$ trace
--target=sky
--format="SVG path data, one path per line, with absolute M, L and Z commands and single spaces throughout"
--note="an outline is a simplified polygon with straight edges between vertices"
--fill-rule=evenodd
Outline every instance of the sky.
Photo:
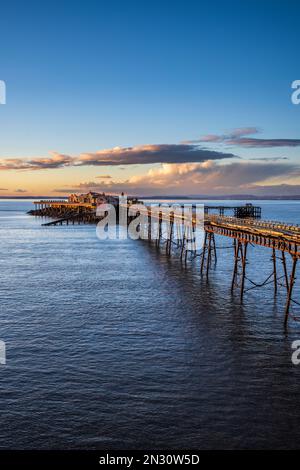
M 300 195 L 300 106 L 292 103 L 292 82 L 300 78 L 299 55 L 300 32 L 299 27 L 300 1 L 257 0 L 200 2 L 196 1 L 132 1 L 77 0 L 13 1 L 1 3 L 0 32 L 0 79 L 6 83 L 6 104 L 0 105 L 0 196 L 64 196 L 72 192 L 101 191 L 116 193 L 122 191 L 137 195 L 211 195 L 252 194 L 260 196 Z

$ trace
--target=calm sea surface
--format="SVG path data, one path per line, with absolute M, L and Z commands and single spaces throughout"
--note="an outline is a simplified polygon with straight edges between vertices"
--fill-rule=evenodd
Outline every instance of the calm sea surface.
M 291 363 L 291 341 L 300 338 L 300 322 L 290 319 L 288 333 L 283 330 L 284 289 L 280 289 L 276 300 L 273 295 L 272 285 L 246 292 L 244 306 L 240 306 L 238 296 L 229 294 L 234 254 L 227 239 L 218 239 L 219 254 L 217 266 L 211 273 L 208 281 L 199 276 L 199 258 L 185 269 L 176 256 L 169 259 L 145 242 L 128 240 L 98 241 L 94 226 L 41 227 L 41 220 L 25 214 L 33 205 L 27 201 L 0 201 L 0 258 L 2 275 L 0 285 L 0 338 L 7 344 L 7 364 L 0 366 L 0 449 L 57 449 L 80 448 L 90 449 L 189 448 L 193 449 L 222 448 L 300 448 L 300 368 Z M 264 218 L 300 223 L 300 202 L 255 201 L 262 209 Z M 250 279 L 262 282 L 272 270 L 270 249 L 249 247 L 247 273 Z

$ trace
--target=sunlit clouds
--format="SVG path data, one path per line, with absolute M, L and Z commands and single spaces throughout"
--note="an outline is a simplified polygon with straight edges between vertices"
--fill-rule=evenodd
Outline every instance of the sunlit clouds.
M 5 158 L 0 159 L 0 174 L 4 175 L 2 191 L 11 194 L 63 195 L 72 192 L 82 192 L 90 190 L 118 193 L 124 191 L 133 195 L 223 195 L 251 193 L 255 195 L 265 191 L 272 191 L 279 195 L 290 188 L 291 192 L 296 191 L 300 182 L 300 167 L 295 159 L 290 159 L 284 155 L 280 156 L 273 151 L 268 156 L 258 149 L 271 147 L 297 147 L 300 143 L 300 139 L 264 139 L 251 136 L 261 132 L 255 127 L 244 127 L 222 134 L 207 134 L 195 141 L 189 141 L 177 144 L 151 144 L 122 147 L 121 146 L 73 155 L 51 151 L 48 156 Z M 226 152 L 226 146 L 231 146 L 252 149 L 250 156 L 242 158 L 239 151 L 236 153 Z M 101 167 L 103 172 L 99 172 L 96 167 Z
M 23 158 L 8 158 L 0 159 L 0 170 L 31 170 L 52 169 L 69 166 L 74 163 L 74 158 L 69 156 L 60 154 L 56 152 L 50 152 L 49 157 L 31 158 L 27 159 Z
M 123 191 L 132 194 L 149 196 L 162 195 L 222 195 L 242 193 L 251 190 L 255 194 L 256 190 L 265 185 L 271 184 L 274 178 L 286 178 L 287 181 L 298 173 L 298 166 L 278 162 L 274 164 L 262 162 L 234 162 L 227 164 L 222 164 L 210 161 L 200 163 L 170 164 L 162 164 L 158 167 L 149 169 L 145 174 L 132 176 L 125 180 L 111 178 L 106 181 L 89 181 L 67 187 L 54 189 L 57 193 L 91 190 L 102 190 L 115 193 Z

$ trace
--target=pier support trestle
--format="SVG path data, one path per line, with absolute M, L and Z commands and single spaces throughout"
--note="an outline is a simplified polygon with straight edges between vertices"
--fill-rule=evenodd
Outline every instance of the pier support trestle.
M 245 293 L 253 289 L 270 285 L 276 298 L 281 286 L 287 292 L 286 296 L 284 316 L 284 325 L 287 325 L 293 303 L 300 305 L 292 296 L 296 277 L 296 271 L 298 259 L 296 245 L 292 246 L 290 251 L 286 251 L 286 245 L 282 245 L 271 236 L 266 243 L 258 239 L 250 240 L 243 234 L 237 232 L 232 236 L 233 244 L 233 269 L 231 283 L 231 293 L 238 292 L 240 303 L 244 302 Z M 177 252 L 186 265 L 188 257 L 193 260 L 200 256 L 200 273 L 208 279 L 210 270 L 217 264 L 217 249 L 215 235 L 220 235 L 212 230 L 210 226 L 204 229 L 202 250 L 197 251 L 196 234 L 197 228 L 194 223 L 179 223 L 175 218 L 173 213 L 167 217 L 163 212 L 159 212 L 155 218 L 151 218 L 151 212 L 147 212 L 145 219 L 142 238 L 150 243 L 154 241 L 157 248 L 163 247 L 163 251 L 169 257 Z M 272 268 L 270 273 L 262 282 L 255 279 L 250 279 L 247 268 L 249 261 L 249 248 L 258 244 L 262 244 L 272 250 L 270 259 Z M 291 255 L 292 263 L 286 260 L 286 252 Z M 232 245 L 225 247 L 218 247 L 232 250 Z M 291 266 L 290 275 L 288 272 Z
M 240 287 L 240 301 L 242 302 L 243 300 L 245 285 L 246 270 L 247 256 L 247 252 L 248 242 L 242 242 L 238 240 L 234 240 L 234 266 L 231 287 L 231 292 L 233 292 L 236 287 Z
M 208 276 L 210 267 L 211 267 L 212 263 L 213 260 L 215 265 L 217 261 L 217 254 L 214 233 L 205 231 L 204 238 L 203 246 L 201 256 L 200 267 L 200 271 L 202 275 L 204 271 L 205 268 L 206 276 Z
M 140 238 L 156 245 L 169 257 L 176 253 L 186 265 L 188 260 L 194 261 L 200 257 L 200 273 L 208 279 L 210 270 L 215 267 L 217 260 L 217 249 L 226 248 L 232 251 L 232 241 L 228 247 L 216 246 L 215 236 L 222 236 L 233 241 L 233 269 L 231 281 L 231 293 L 237 292 L 242 304 L 246 292 L 259 287 L 271 285 L 275 298 L 280 296 L 282 287 L 286 294 L 284 316 L 284 326 L 288 324 L 289 317 L 296 319 L 293 314 L 293 305 L 300 306 L 300 302 L 295 301 L 295 284 L 298 259 L 300 259 L 300 226 L 278 222 L 260 221 L 260 209 L 249 205 L 236 209 L 232 218 L 224 215 L 225 210 L 230 209 L 222 206 L 216 207 L 204 208 L 203 231 L 203 246 L 198 236 L 201 224 L 197 223 L 196 213 L 193 208 L 190 214 L 178 215 L 176 210 L 168 210 L 160 205 L 158 209 L 143 205 L 136 215 L 130 215 L 130 204 L 125 206 L 127 213 L 127 226 L 138 216 L 141 216 L 136 227 L 140 233 Z M 84 202 L 58 201 L 35 201 L 36 210 L 30 211 L 31 215 L 54 219 L 50 221 L 45 221 L 44 225 L 97 224 L 103 217 L 97 215 L 96 204 Z M 260 271 L 248 270 L 248 264 L 252 246 L 259 246 L 269 248 L 271 253 L 271 272 L 264 281 L 259 280 Z M 116 211 L 119 218 L 119 205 L 115 205 Z M 251 271 L 253 279 L 248 278 Z
M 298 305 L 300 304 L 292 299 L 293 288 L 295 283 L 296 277 L 296 271 L 298 258 L 296 256 L 292 256 L 292 267 L 290 277 L 288 284 L 288 290 L 285 308 L 285 310 L 284 325 L 287 326 L 288 320 L 290 314 L 290 310 L 291 304 L 292 302 Z

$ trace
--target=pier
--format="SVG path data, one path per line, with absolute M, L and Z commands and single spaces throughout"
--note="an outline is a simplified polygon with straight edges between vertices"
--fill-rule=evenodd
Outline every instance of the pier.
M 205 214 L 217 214 L 221 216 L 228 214 L 238 218 L 261 218 L 261 207 L 255 206 L 248 203 L 243 206 L 231 206 L 217 205 L 219 206 L 205 205 L 204 210 Z
M 189 256 L 194 259 L 200 258 L 199 268 L 201 275 L 208 278 L 212 267 L 217 265 L 218 249 L 216 242 L 216 237 L 225 237 L 232 241 L 232 265 L 231 294 L 238 293 L 240 302 L 244 303 L 244 294 L 248 290 L 272 284 L 275 297 L 280 286 L 284 287 L 286 294 L 286 299 L 284 313 L 284 325 L 287 326 L 291 310 L 291 306 L 300 304 L 293 296 L 293 292 L 300 253 L 300 229 L 298 225 L 272 221 L 261 220 L 261 208 L 249 204 L 242 206 L 204 206 L 203 221 L 199 224 L 192 209 L 189 217 L 184 216 L 168 210 L 162 206 L 154 209 L 151 205 L 140 205 L 138 216 L 143 215 L 143 222 L 140 223 L 139 230 L 143 232 L 142 239 L 152 243 L 158 248 L 164 247 L 167 256 L 171 256 L 176 253 L 182 261 L 186 263 Z M 42 224 L 46 226 L 81 223 L 96 223 L 103 218 L 98 216 L 96 211 L 99 200 L 89 201 L 38 201 L 34 202 L 36 209 L 30 214 L 55 219 Z M 272 271 L 262 284 L 247 278 L 247 266 L 250 261 L 248 246 L 257 246 L 270 250 Z M 188 239 L 193 238 L 199 229 L 203 231 L 203 243 L 199 251 L 194 247 L 188 246 Z M 119 209 L 117 197 L 113 196 L 106 196 L 102 195 L 100 203 L 109 202 Z M 128 211 L 131 205 L 139 201 L 132 197 L 124 208 Z M 133 220 L 127 214 L 127 225 Z M 234 215 L 224 215 L 227 211 Z M 246 289 L 246 282 L 251 286 Z
M 276 296 L 279 285 L 283 285 L 286 291 L 286 299 L 284 315 L 284 325 L 287 326 L 292 304 L 300 305 L 292 296 L 296 277 L 297 264 L 300 257 L 300 226 L 273 221 L 265 221 L 248 218 L 242 219 L 235 217 L 212 215 L 208 215 L 206 211 L 204 216 L 203 227 L 201 222 L 199 227 L 196 219 L 192 214 L 188 220 L 183 216 L 163 209 L 151 213 L 151 207 L 144 207 L 144 216 L 147 221 L 145 229 L 148 234 L 146 238 L 151 244 L 153 230 L 157 231 L 156 246 L 160 246 L 163 240 L 165 244 L 167 256 L 171 256 L 173 246 L 179 250 L 180 258 L 187 262 L 188 251 L 195 257 L 200 255 L 200 269 L 201 275 L 209 276 L 210 268 L 217 263 L 217 255 L 216 236 L 227 237 L 233 241 L 233 262 L 231 292 L 239 290 L 240 303 L 243 303 L 244 297 L 247 266 L 249 260 L 247 249 L 250 244 L 270 249 L 272 254 L 272 272 L 263 283 L 257 283 L 252 280 L 248 280 L 252 285 L 248 290 L 272 283 Z M 197 229 L 204 230 L 204 241 L 199 255 L 196 249 L 187 248 L 187 240 L 197 233 Z M 286 255 L 291 256 L 291 270 L 289 275 Z M 281 260 L 282 275 L 279 274 L 278 260 Z M 163 234 L 163 224 L 167 224 L 164 237 Z M 179 229 L 181 236 L 176 238 Z
M 32 215 L 46 218 L 55 219 L 48 222 L 43 223 L 45 226 L 69 224 L 70 223 L 74 224 L 87 223 L 97 223 L 95 215 L 95 207 L 90 203 L 74 203 L 66 201 L 34 201 L 35 209 L 29 212 Z

